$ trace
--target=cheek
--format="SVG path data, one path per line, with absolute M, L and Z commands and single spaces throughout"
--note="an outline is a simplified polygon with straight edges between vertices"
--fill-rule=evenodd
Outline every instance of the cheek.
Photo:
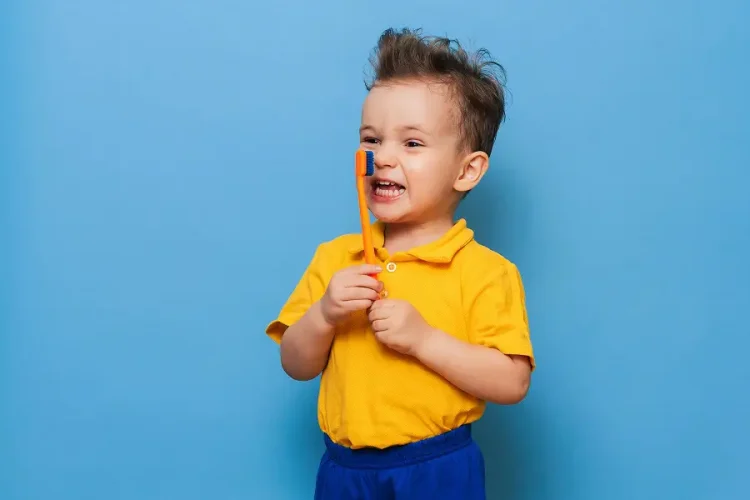
M 414 162 L 407 167 L 405 173 L 409 184 L 412 197 L 417 196 L 421 197 L 432 193 L 435 191 L 442 192 L 448 192 L 452 189 L 454 178 L 452 170 L 452 165 L 439 158 L 431 157 L 426 157 Z

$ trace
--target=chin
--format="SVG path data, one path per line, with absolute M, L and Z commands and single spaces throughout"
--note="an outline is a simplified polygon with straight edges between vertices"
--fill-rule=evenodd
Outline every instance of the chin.
M 371 192 L 368 195 L 368 207 L 376 219 L 385 223 L 395 223 L 404 222 L 404 219 L 408 219 L 410 214 L 409 205 L 403 197 L 390 198 L 377 196 Z
M 389 224 L 408 222 L 411 215 L 408 210 L 400 209 L 394 206 L 388 206 L 384 207 L 375 205 L 369 208 L 377 220 L 386 223 L 391 223 Z
M 403 222 L 405 218 L 402 214 L 390 213 L 387 211 L 383 211 L 373 210 L 372 212 L 376 219 L 381 222 L 386 223 L 394 223 Z

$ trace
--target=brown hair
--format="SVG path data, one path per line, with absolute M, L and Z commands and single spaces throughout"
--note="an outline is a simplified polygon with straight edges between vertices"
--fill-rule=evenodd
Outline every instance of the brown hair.
M 450 85 L 457 99 L 462 143 L 473 151 L 482 151 L 489 155 L 492 150 L 499 126 L 505 117 L 504 70 L 502 66 L 491 59 L 487 50 L 481 49 L 470 55 L 457 41 L 446 38 L 421 36 L 420 30 L 404 29 L 400 31 L 389 29 L 382 33 L 370 61 L 374 71 L 374 77 L 366 86 L 368 91 L 379 83 L 398 80 L 419 79 L 433 80 Z

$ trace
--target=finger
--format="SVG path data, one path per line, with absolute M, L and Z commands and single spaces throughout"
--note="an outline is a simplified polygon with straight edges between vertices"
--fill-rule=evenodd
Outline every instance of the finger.
M 381 299 L 376 302 L 378 303 L 373 304 L 373 307 L 382 308 L 393 308 L 394 304 L 392 300 L 383 298 L 379 298 Z
M 387 330 L 387 320 L 381 319 L 374 321 L 371 324 L 373 331 L 378 332 L 382 332 L 386 330 Z
M 373 304 L 373 308 L 376 309 L 390 310 L 394 308 L 394 304 L 391 300 L 383 298 L 380 298 L 377 302 Z
M 353 311 L 366 310 L 371 306 L 372 300 L 362 299 L 360 300 L 353 300 L 345 302 L 344 304 L 347 310 Z
M 379 291 L 383 288 L 383 283 L 370 276 L 366 275 L 355 275 L 348 278 L 345 287 L 364 287 Z
M 367 299 L 373 301 L 377 300 L 379 297 L 379 292 L 375 290 L 368 288 L 358 287 L 356 288 L 350 288 L 344 289 L 341 293 L 341 300 L 344 301 Z
M 389 333 L 385 330 L 381 331 L 376 331 L 375 330 L 374 335 L 379 342 L 384 345 L 390 347 L 390 346 L 393 341 L 393 339 L 391 338 Z
M 362 264 L 364 265 L 359 265 L 348 268 L 349 272 L 360 275 L 365 275 L 376 274 L 382 272 L 383 270 L 381 266 L 370 264 Z
M 387 309 L 379 308 L 375 308 L 375 304 L 372 305 L 374 306 L 370 308 L 368 315 L 368 319 L 372 322 L 378 320 L 385 319 L 389 317 L 390 313 Z

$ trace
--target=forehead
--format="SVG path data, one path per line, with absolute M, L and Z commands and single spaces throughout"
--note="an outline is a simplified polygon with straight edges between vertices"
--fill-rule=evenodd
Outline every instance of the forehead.
M 454 116 L 455 106 L 448 86 L 440 83 L 415 81 L 395 82 L 379 83 L 370 90 L 364 102 L 362 112 L 362 124 L 378 127 L 416 126 L 433 130 L 443 128 L 452 129 L 455 123 Z

